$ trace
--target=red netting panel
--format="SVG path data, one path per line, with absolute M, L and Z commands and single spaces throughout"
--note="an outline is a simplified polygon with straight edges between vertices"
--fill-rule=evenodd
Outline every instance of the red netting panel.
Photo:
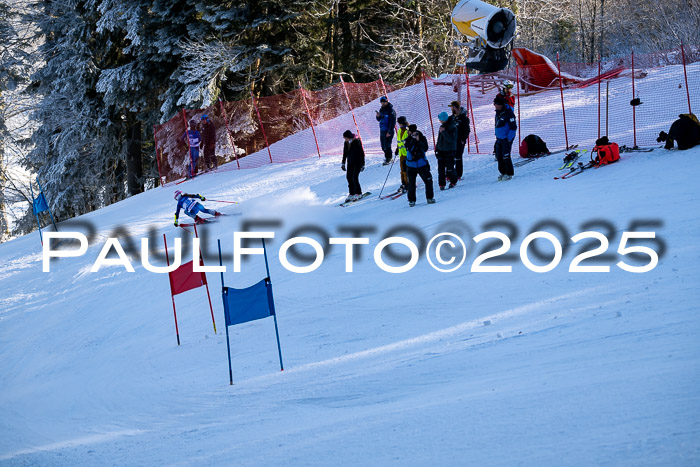
M 321 156 L 337 156 L 342 155 L 344 141 L 342 135 L 347 129 L 357 133 L 351 110 L 342 83 L 338 83 L 330 87 L 317 91 L 307 91 L 306 95 L 309 108 L 315 126 L 315 130 Z M 367 141 L 362 140 L 367 151 Z M 364 137 L 363 133 L 359 134 Z
M 375 112 L 380 108 L 378 98 L 387 92 L 398 116 L 404 116 L 426 134 L 431 150 L 437 137 L 439 112 L 450 112 L 449 103 L 458 99 L 469 113 L 472 128 L 467 149 L 468 153 L 491 153 L 494 142 L 494 110 L 492 102 L 504 77 L 516 77 L 516 69 L 507 69 L 498 73 L 470 75 L 468 93 L 465 74 L 459 71 L 436 79 L 417 77 L 404 83 L 392 85 L 379 80 L 369 83 L 339 83 L 318 91 L 298 90 L 281 95 L 231 102 L 218 102 L 205 109 L 189 110 L 177 114 L 168 122 L 154 127 L 159 170 L 165 185 L 184 178 L 189 171 L 190 160 L 184 122 L 192 119 L 200 125 L 201 116 L 206 113 L 215 126 L 217 171 L 250 168 L 278 162 L 287 162 L 309 157 L 338 157 L 342 154 L 344 130 L 359 131 L 367 156 L 382 155 Z M 533 132 L 543 138 L 551 150 L 563 149 L 567 144 L 590 148 L 598 137 L 604 135 L 621 145 L 653 146 L 660 131 L 666 131 L 679 114 L 688 112 L 689 103 L 696 112 L 700 107 L 700 47 L 685 47 L 687 89 L 681 49 L 634 56 L 634 94 L 632 90 L 632 55 L 616 58 L 597 64 L 555 63 L 518 68 L 519 85 L 513 91 L 520 94 L 514 109 L 519 125 L 518 141 Z M 557 66 L 561 66 L 562 86 L 564 90 L 563 110 Z M 200 151 L 199 172 L 207 169 Z M 640 98 L 641 105 L 629 105 L 632 98 Z

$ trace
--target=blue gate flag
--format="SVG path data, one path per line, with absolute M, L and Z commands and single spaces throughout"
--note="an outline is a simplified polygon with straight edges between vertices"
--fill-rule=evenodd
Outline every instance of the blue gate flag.
M 237 289 L 224 286 L 223 270 L 221 271 L 222 293 L 226 326 L 225 324 L 230 382 L 233 385 L 233 377 L 231 359 L 231 353 L 228 328 L 233 325 L 239 324 L 272 316 L 274 321 L 278 352 L 280 363 L 280 370 L 284 371 L 278 327 L 266 250 L 264 237 L 262 241 L 267 277 L 252 286 L 242 289 Z M 220 240 L 218 240 L 219 262 L 223 266 Z
M 267 277 L 256 284 L 252 286 L 242 289 L 238 289 L 227 287 L 223 287 L 224 304 L 226 320 L 226 326 L 239 324 L 272 316 L 275 314 L 271 283 Z
M 41 192 L 37 198 L 33 200 L 33 206 L 34 214 L 36 214 L 49 210 L 49 208 L 43 192 Z

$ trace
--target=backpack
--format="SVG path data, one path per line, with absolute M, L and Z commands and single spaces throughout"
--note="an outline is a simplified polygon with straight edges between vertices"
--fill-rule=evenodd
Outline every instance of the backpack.
M 546 143 L 538 136 L 533 134 L 530 134 L 524 138 L 520 145 L 519 149 L 519 153 L 521 157 L 526 158 L 549 153 Z
M 610 164 L 619 161 L 620 157 L 619 148 L 617 143 L 610 143 L 606 144 L 599 144 L 594 147 L 591 154 L 591 162 L 596 166 L 600 166 Z

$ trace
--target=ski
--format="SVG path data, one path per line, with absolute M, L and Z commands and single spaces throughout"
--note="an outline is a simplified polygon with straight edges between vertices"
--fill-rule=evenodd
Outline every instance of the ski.
M 178 226 L 183 228 L 192 227 L 196 224 L 196 225 L 200 225 L 218 222 L 216 218 L 208 218 L 206 219 L 202 218 L 198 218 L 201 219 L 201 222 L 185 223 L 179 223 Z
M 578 148 L 578 144 L 556 151 L 536 156 L 527 158 L 524 160 L 516 162 L 512 165 L 515 167 L 520 167 L 529 163 L 535 160 L 547 157 L 558 154 Z
M 566 174 L 562 177 L 559 179 L 567 179 L 576 176 L 593 167 L 597 167 L 594 162 L 589 162 L 589 163 L 585 165 L 581 162 L 577 163 L 579 164 L 577 168 Z
M 561 176 L 554 177 L 554 180 L 563 179 L 568 178 L 572 172 L 576 171 L 580 169 L 580 166 L 570 167 L 570 171 Z
M 360 199 L 351 201 L 344 202 L 339 205 L 339 206 L 344 207 L 346 207 L 356 203 L 361 200 L 364 199 L 370 195 L 371 195 L 371 192 L 366 192 L 362 194 Z
M 635 152 L 651 152 L 656 149 L 658 149 L 658 147 L 628 147 L 623 145 L 619 148 L 620 152 L 620 153 Z
M 395 191 L 391 193 L 382 196 L 379 198 L 383 200 L 386 199 L 395 199 L 402 195 L 402 194 L 406 192 L 404 191 L 400 188 Z
M 563 170 L 572 167 L 577 160 L 581 157 L 582 153 L 587 150 L 576 150 L 569 153 L 568 152 L 563 160 L 563 165 L 557 170 Z

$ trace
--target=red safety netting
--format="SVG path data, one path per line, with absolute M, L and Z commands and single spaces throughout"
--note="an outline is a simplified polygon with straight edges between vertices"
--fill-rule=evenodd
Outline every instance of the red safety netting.
M 576 144 L 590 148 L 599 136 L 608 135 L 611 140 L 627 146 L 655 146 L 659 131 L 667 130 L 678 115 L 700 107 L 700 48 L 687 46 L 673 51 L 640 55 L 631 55 L 593 64 L 559 63 L 556 58 L 544 60 L 535 65 L 519 66 L 490 74 L 465 75 L 463 69 L 436 79 L 421 76 L 393 86 L 380 80 L 369 83 L 348 83 L 342 81 L 322 90 L 308 91 L 302 88 L 286 94 L 231 102 L 218 102 L 204 109 L 184 110 L 167 122 L 154 128 L 160 177 L 163 184 L 170 184 L 182 179 L 189 173 L 191 161 L 184 125 L 192 119 L 198 124 L 205 113 L 214 125 L 216 169 L 206 166 L 206 137 L 199 152 L 198 171 L 252 168 L 272 163 L 288 162 L 310 157 L 340 157 L 343 146 L 342 133 L 347 129 L 360 134 L 367 156 L 382 156 L 375 113 L 380 107 L 378 97 L 387 94 L 398 116 L 403 115 L 425 133 L 432 149 L 437 138 L 439 112 L 448 111 L 450 101 L 458 100 L 469 113 L 472 127 L 466 153 L 491 153 L 495 141 L 493 123 L 494 111 L 492 103 L 503 79 L 510 79 L 517 84 L 512 93 L 517 95 L 515 111 L 519 126 L 518 142 L 530 133 L 538 134 L 552 151 Z M 640 98 L 641 105 L 631 106 L 630 100 Z
M 512 93 L 519 95 L 514 108 L 519 127 L 519 141 L 529 134 L 538 134 L 553 151 L 577 144 L 584 148 L 592 148 L 597 138 L 605 135 L 622 146 L 657 146 L 656 138 L 661 130 L 666 131 L 679 115 L 700 108 L 700 47 L 686 47 L 678 50 L 640 55 L 628 56 L 592 64 L 552 62 L 556 70 L 561 69 L 561 85 L 557 74 L 552 75 L 550 66 L 545 64 L 519 67 L 492 74 L 470 75 L 470 91 L 474 113 L 472 128 L 479 136 L 479 152 L 491 152 L 494 141 L 492 102 L 503 79 L 508 78 L 517 84 Z M 551 75 L 552 81 L 545 87 L 533 84 L 534 77 L 541 78 Z M 631 106 L 631 100 L 638 97 L 642 104 Z

